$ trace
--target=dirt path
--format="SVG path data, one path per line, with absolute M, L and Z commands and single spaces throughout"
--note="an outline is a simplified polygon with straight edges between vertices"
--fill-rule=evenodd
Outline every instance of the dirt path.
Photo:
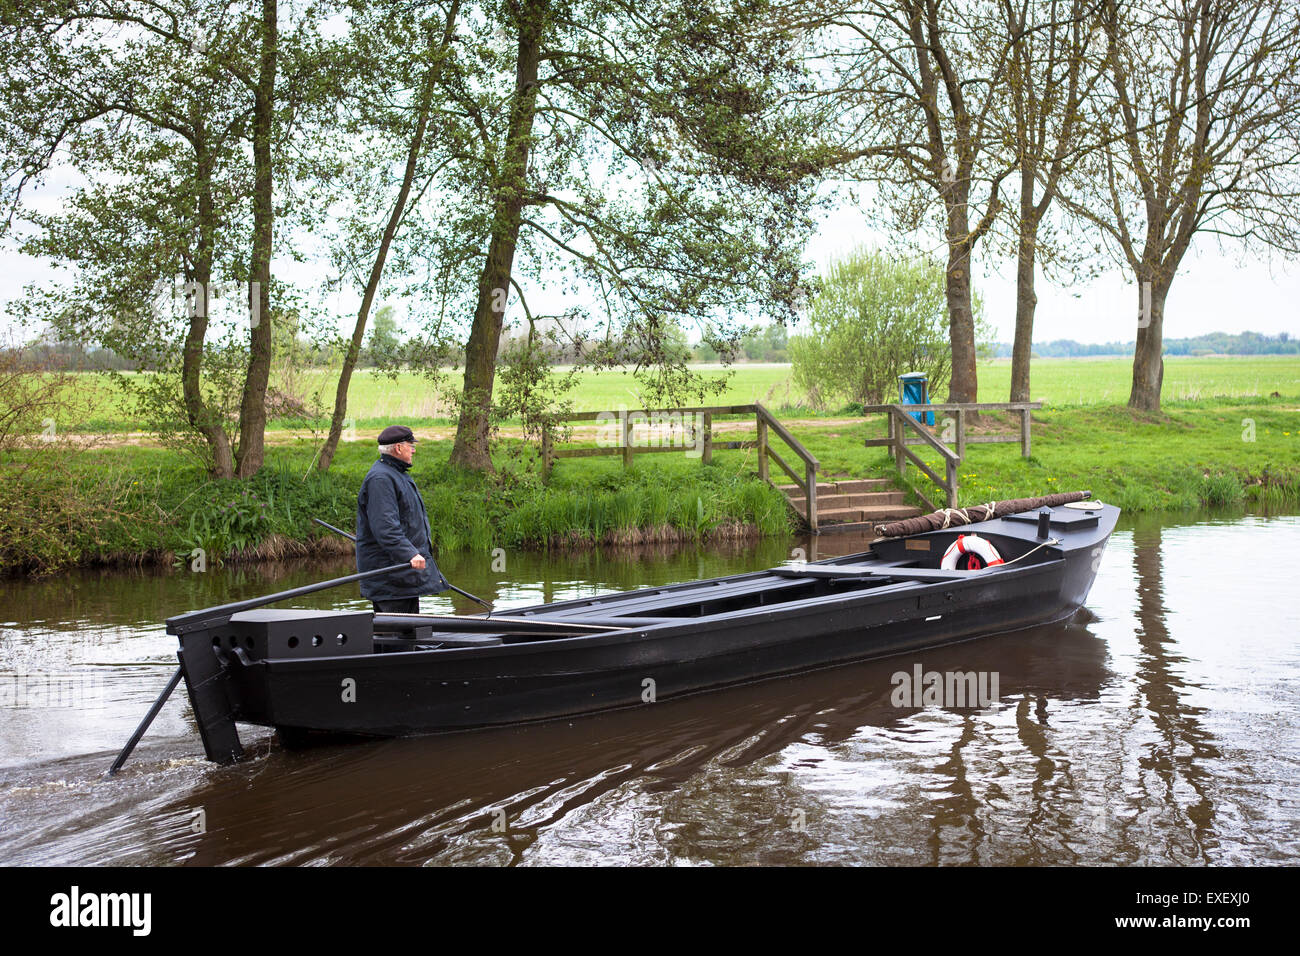
M 150 432 L 127 432 L 104 434 L 70 434 L 62 436 L 61 440 L 97 447 L 111 448 L 132 446 L 143 447 L 163 447 Z M 849 427 L 865 424 L 863 419 L 846 418 L 840 419 L 781 419 L 783 426 L 800 428 Z M 314 443 L 320 440 L 307 432 L 284 429 L 275 429 L 266 431 L 266 445 L 291 445 L 303 442 Z M 454 439 L 455 425 L 416 426 L 414 430 L 418 439 L 440 441 Z M 715 421 L 712 426 L 713 433 L 753 432 L 756 424 L 751 420 Z M 595 441 L 607 425 L 573 425 L 570 441 Z M 524 434 L 519 426 L 507 426 L 500 430 L 501 437 L 522 438 Z M 358 430 L 355 441 L 371 438 L 368 431 Z

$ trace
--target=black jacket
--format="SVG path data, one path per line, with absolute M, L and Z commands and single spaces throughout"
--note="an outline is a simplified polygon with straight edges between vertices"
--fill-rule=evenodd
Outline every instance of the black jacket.
M 356 530 L 356 555 L 358 572 L 407 562 L 418 553 L 425 556 L 427 563 L 424 569 L 412 568 L 360 581 L 361 594 L 372 601 L 413 597 L 445 591 L 449 586 L 433 560 L 430 527 L 423 500 L 412 478 L 406 473 L 409 465 L 389 455 L 383 455 L 369 470 L 359 490 Z

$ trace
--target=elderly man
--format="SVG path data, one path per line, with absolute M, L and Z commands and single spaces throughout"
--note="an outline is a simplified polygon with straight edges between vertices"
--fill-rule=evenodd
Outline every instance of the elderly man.
M 384 429 L 378 437 L 380 457 L 370 469 L 359 491 L 356 531 L 356 552 L 358 572 L 408 562 L 412 570 L 382 575 L 361 581 L 361 594 L 372 601 L 376 613 L 420 613 L 419 596 L 445 591 L 450 587 L 432 559 L 431 531 L 423 500 L 413 480 L 407 473 L 412 463 L 416 439 L 409 427 L 393 425 Z

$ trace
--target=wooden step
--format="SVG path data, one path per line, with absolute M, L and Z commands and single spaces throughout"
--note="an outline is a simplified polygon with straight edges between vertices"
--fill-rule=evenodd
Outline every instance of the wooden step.
M 818 505 L 819 511 L 825 508 L 838 508 L 895 505 L 902 505 L 906 499 L 902 491 L 875 492 L 850 494 L 838 493 L 824 494 L 819 486 L 818 491 Z M 806 507 L 806 498 L 801 495 L 789 497 L 791 502 L 799 511 Z
M 893 491 L 893 483 L 888 479 L 857 479 L 855 480 L 840 480 L 834 483 L 837 492 L 855 494 L 888 491 Z
M 872 522 L 894 520 L 921 515 L 920 509 L 913 506 L 896 505 L 850 508 L 818 509 L 818 524 L 830 524 L 848 522 Z
M 863 520 L 861 508 L 819 509 L 818 514 L 819 524 L 829 524 L 845 522 L 859 522 Z
M 905 494 L 897 489 L 889 479 L 845 479 L 832 482 L 818 482 L 818 527 L 871 531 L 875 523 L 917 516 L 922 513 L 919 508 L 904 504 Z M 806 511 L 806 497 L 797 485 L 788 484 L 776 486 L 786 495 L 792 506 L 801 515 Z
M 890 491 L 894 490 L 894 484 L 888 479 L 843 479 L 833 482 L 818 480 L 817 487 L 819 495 L 830 493 L 870 493 Z M 777 489 L 788 495 L 802 495 L 802 488 L 793 484 L 776 485 Z

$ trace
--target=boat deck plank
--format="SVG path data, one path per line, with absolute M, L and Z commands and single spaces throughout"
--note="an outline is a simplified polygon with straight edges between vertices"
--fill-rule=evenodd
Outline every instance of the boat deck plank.
M 975 570 L 956 570 L 879 566 L 856 565 L 847 566 L 798 569 L 794 568 L 777 568 L 772 571 L 781 576 L 831 579 L 846 578 L 872 578 L 906 580 L 927 583 L 935 583 L 969 579 L 974 576 L 987 572 L 995 573 L 1000 570 L 999 566 Z M 1023 567 L 1030 567 L 1036 564 L 1028 564 Z
M 651 611 L 669 607 L 716 601 L 751 594 L 757 591 L 769 593 L 792 589 L 809 583 L 809 579 L 793 580 L 768 572 L 755 577 L 730 583 L 674 589 L 656 589 L 650 593 L 638 596 L 638 591 L 592 598 L 586 607 L 577 606 L 572 602 L 567 602 L 553 611 L 528 613 L 527 617 L 544 620 L 554 617 L 586 623 L 589 619 L 608 614 L 615 608 L 628 610 L 628 616 L 640 621 L 645 619 L 643 615 L 632 613 L 639 609 Z M 612 619 L 619 620 L 626 616 L 617 612 Z

